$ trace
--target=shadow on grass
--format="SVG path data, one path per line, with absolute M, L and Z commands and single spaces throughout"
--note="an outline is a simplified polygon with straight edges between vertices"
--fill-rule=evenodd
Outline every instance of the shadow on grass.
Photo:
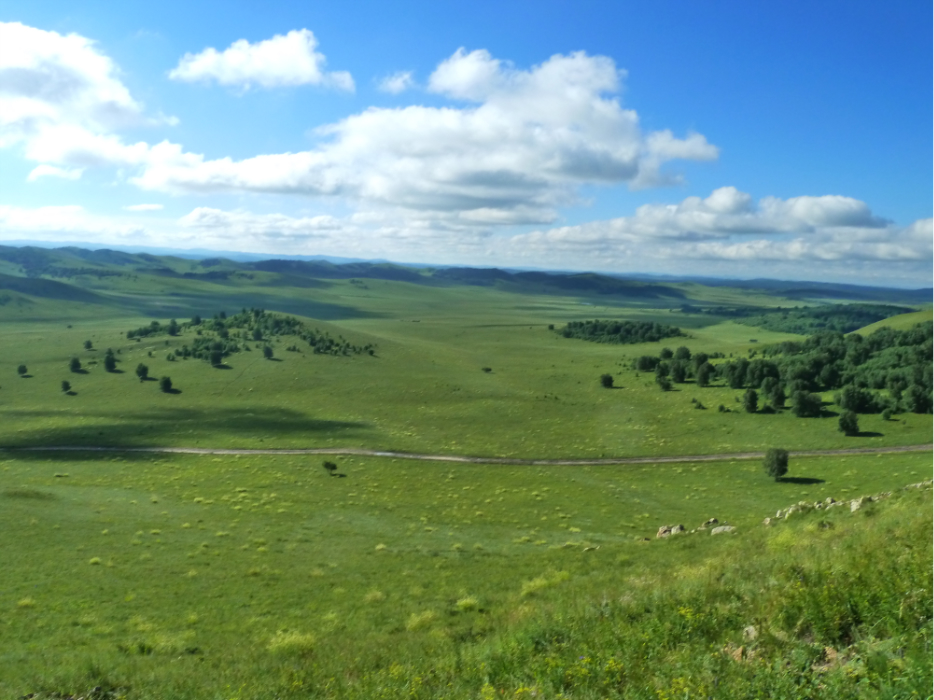
M 277 438 L 281 436 L 294 446 L 297 439 L 307 439 L 308 446 L 314 446 L 321 437 L 351 437 L 363 439 L 371 435 L 372 426 L 368 423 L 317 419 L 302 412 L 286 408 L 251 409 L 214 407 L 206 409 L 167 406 L 163 408 L 127 414 L 100 411 L 82 411 L 83 425 L 61 424 L 49 425 L 70 418 L 70 411 L 40 410 L 16 413 L 17 418 L 34 419 L 37 427 L 0 436 L 4 447 L 89 446 L 120 447 L 161 447 L 166 446 L 275 448 L 279 446 Z M 75 454 L 37 452 L 16 455 L 34 454 L 45 458 L 57 454 L 62 459 L 73 459 Z M 101 455 L 88 452 L 89 459 L 99 459 Z M 0 424 L 4 422 L 6 411 L 1 411 Z
M 214 369 L 225 370 L 229 370 L 233 369 L 233 367 L 225 363 L 221 363 L 223 364 L 212 365 L 213 370 Z
M 778 479 L 779 483 L 786 483 L 800 485 L 812 485 L 825 483 L 825 480 L 817 478 L 805 477 L 789 477 L 785 476 Z
M 868 438 L 873 437 L 882 437 L 885 435 L 882 433 L 870 431 L 859 431 L 854 437 Z
M 174 388 L 166 389 L 162 390 L 162 393 L 171 394 L 175 394 L 175 395 L 183 393 L 182 392 L 182 391 L 178 389 L 173 387 Z

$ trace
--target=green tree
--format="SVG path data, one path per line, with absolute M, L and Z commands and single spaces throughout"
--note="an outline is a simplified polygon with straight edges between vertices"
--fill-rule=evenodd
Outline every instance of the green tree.
M 687 376 L 687 364 L 685 360 L 674 359 L 670 365 L 670 376 L 673 381 L 677 383 L 684 383 Z
M 817 417 L 821 414 L 822 406 L 822 402 L 819 395 L 810 393 L 806 391 L 798 390 L 792 396 L 793 413 L 798 417 Z
M 764 456 L 763 467 L 767 475 L 778 481 L 787 473 L 788 469 L 789 454 L 787 450 L 779 448 L 769 448 Z
M 212 366 L 218 367 L 224 363 L 223 357 L 223 353 L 219 350 L 213 350 L 210 354 L 210 362 Z
M 172 382 L 171 378 L 167 376 L 160 377 L 159 384 L 160 388 L 163 393 L 170 393 L 172 390 Z
M 882 412 L 882 419 L 889 422 L 892 418 L 893 413 L 893 409 L 887 406 Z
M 842 413 L 839 418 L 838 425 L 839 431 L 844 433 L 848 436 L 854 436 L 859 434 L 858 418 L 857 415 L 854 411 L 848 410 Z
M 107 353 L 104 359 L 104 367 L 107 372 L 111 372 L 115 371 L 117 362 L 112 350 L 108 349 Z
M 71 386 L 69 381 L 65 380 L 64 379 L 61 383 L 61 388 L 62 392 L 67 393 L 71 391 Z
M 179 331 L 179 325 L 175 319 L 171 319 L 167 327 L 167 331 L 170 336 L 176 336 Z
M 88 340 L 84 341 L 84 349 L 86 350 L 90 350 L 94 347 L 91 340 Z
M 659 355 L 661 359 L 671 359 L 673 356 L 673 351 L 669 348 L 666 347 L 661 350 Z
M 746 390 L 743 397 L 743 403 L 745 411 L 749 413 L 755 413 L 758 408 L 758 393 L 753 389 L 751 388 Z
M 606 373 L 600 376 L 601 387 L 609 389 L 613 388 L 614 380 L 611 374 Z
M 675 350 L 674 357 L 675 360 L 689 361 L 691 358 L 691 353 L 689 349 L 684 346 L 680 346 Z
M 779 408 L 783 408 L 785 405 L 786 397 L 785 392 L 781 384 L 777 383 L 769 393 L 769 400 L 774 407 Z
M 137 376 L 141 382 L 145 381 L 148 377 L 149 367 L 143 363 L 139 363 L 136 368 L 135 372 Z
M 335 463 L 328 461 L 324 461 L 322 465 L 329 475 L 329 476 L 333 476 L 336 472 L 337 466 Z
M 263 348 L 263 355 L 265 359 L 273 359 L 274 353 L 272 347 L 266 344 Z
M 706 360 L 703 364 L 699 365 L 696 371 L 696 382 L 698 386 L 705 387 L 709 386 L 710 380 L 714 370 L 714 367 L 708 362 Z
M 656 382 L 662 391 L 671 391 L 673 387 L 671 381 L 667 377 L 663 376 L 656 376 Z
M 28 369 L 26 365 L 25 364 L 21 364 L 17 367 L 17 371 L 20 376 L 24 376 L 28 374 Z
M 81 362 L 77 357 L 73 357 L 70 361 L 69 365 L 70 371 L 76 373 L 81 370 Z

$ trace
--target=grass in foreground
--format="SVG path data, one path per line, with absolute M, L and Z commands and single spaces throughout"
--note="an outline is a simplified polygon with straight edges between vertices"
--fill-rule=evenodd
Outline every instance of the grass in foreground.
M 78 460 L 15 459 L 0 463 L 0 538 L 5 564 L 0 571 L 0 695 L 82 693 L 98 685 L 126 698 L 483 697 L 812 697 L 928 697 L 931 679 L 931 493 L 907 492 L 852 514 L 844 507 L 763 528 L 761 518 L 800 500 L 853 497 L 894 488 L 930 476 L 929 455 L 793 460 L 790 481 L 774 484 L 755 463 L 533 469 L 417 464 L 370 459 L 338 460 L 344 478 L 329 477 L 318 462 L 292 457 L 239 458 L 134 456 Z M 691 529 L 711 516 L 738 526 L 738 535 L 686 535 L 645 542 L 660 525 L 682 523 Z

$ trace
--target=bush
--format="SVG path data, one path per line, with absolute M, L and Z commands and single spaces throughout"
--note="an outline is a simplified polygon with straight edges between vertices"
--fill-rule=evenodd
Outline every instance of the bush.
M 798 417 L 816 417 L 820 416 L 822 408 L 822 402 L 819 395 L 810 393 L 806 391 L 800 390 L 792 394 L 793 410 L 794 414 Z
M 94 347 L 91 340 L 88 340 L 84 341 L 84 349 L 86 350 L 90 350 Z
M 751 413 L 755 413 L 758 408 L 758 393 L 753 389 L 751 388 L 746 390 L 743 399 L 743 403 L 745 411 Z
M 148 366 L 142 363 L 139 363 L 135 371 L 136 375 L 140 380 L 141 382 L 146 380 L 148 377 L 148 372 L 149 370 Z
M 272 347 L 265 345 L 263 348 L 263 355 L 265 359 L 273 359 L 274 353 Z
M 788 472 L 789 451 L 779 448 L 771 448 L 767 450 L 763 463 L 763 467 L 767 475 L 778 481 Z
M 171 378 L 167 376 L 160 377 L 159 384 L 160 388 L 163 393 L 170 393 L 172 390 L 172 382 Z
M 709 385 L 711 377 L 714 371 L 714 366 L 705 360 L 702 364 L 699 365 L 696 371 L 696 382 L 698 386 L 705 387 Z
M 21 364 L 17 367 L 17 371 L 20 376 L 24 376 L 29 373 L 28 372 L 27 366 L 25 364 Z
M 882 419 L 886 421 L 890 421 L 892 419 L 893 411 L 891 408 L 887 408 L 883 410 L 882 415 Z
M 61 381 L 61 390 L 66 393 L 70 392 L 71 388 L 70 382 L 66 380 Z
M 667 377 L 661 376 L 656 376 L 656 382 L 662 391 L 671 391 L 673 387 L 671 381 Z
M 606 374 L 601 375 L 600 380 L 601 386 L 608 389 L 613 388 L 614 382 L 613 375 L 604 373 Z
M 108 351 L 104 359 L 104 367 L 107 372 L 111 372 L 115 371 L 116 367 L 116 361 L 115 357 L 112 352 L 113 351 Z
M 848 436 L 854 436 L 859 433 L 858 418 L 856 413 L 850 409 L 842 413 L 838 422 L 838 427 L 839 431 L 844 433 Z
M 81 369 L 81 362 L 77 357 L 73 357 L 70 361 L 69 366 L 71 372 L 79 372 Z

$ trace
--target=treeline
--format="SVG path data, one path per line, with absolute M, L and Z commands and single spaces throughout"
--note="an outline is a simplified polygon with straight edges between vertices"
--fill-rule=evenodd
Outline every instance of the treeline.
M 658 356 L 643 355 L 634 359 L 631 364 L 633 370 L 648 372 L 654 372 L 657 384 L 665 391 L 672 390 L 672 383 L 683 383 L 693 378 L 698 386 L 707 387 L 716 376 L 716 368 L 709 360 L 723 358 L 723 353 L 715 353 L 709 354 L 701 352 L 692 354 L 689 348 L 682 346 L 673 351 L 669 348 L 663 348 Z
M 633 344 L 651 342 L 657 342 L 665 338 L 685 336 L 681 329 L 677 327 L 653 322 L 601 320 L 590 320 L 586 321 L 572 321 L 557 332 L 565 338 L 575 338 L 593 342 L 623 344 Z
M 175 349 L 168 359 L 193 358 L 205 360 L 216 366 L 222 364 L 224 359 L 235 353 L 251 351 L 250 343 L 267 343 L 280 336 L 292 336 L 308 345 L 314 354 L 325 354 L 335 356 L 347 356 L 361 354 L 375 355 L 376 346 L 372 344 L 361 345 L 353 344 L 342 336 L 334 337 L 325 331 L 310 328 L 303 322 L 293 317 L 271 313 L 261 309 L 244 309 L 239 313 L 229 316 L 224 312 L 217 313 L 212 319 L 203 319 L 197 315 L 187 322 L 180 323 L 173 319 L 164 325 L 156 320 L 147 326 L 127 331 L 127 338 L 140 338 L 163 334 L 176 336 L 186 330 L 194 331 L 195 336 L 191 343 Z M 298 344 L 294 343 L 285 349 L 289 351 L 300 351 Z M 271 357 L 266 345 L 264 352 Z
M 842 409 L 858 413 L 881 412 L 901 412 L 930 413 L 932 408 L 932 324 L 918 324 L 907 330 L 881 329 L 867 336 L 829 332 L 816 334 L 800 342 L 786 342 L 762 348 L 763 358 L 743 358 L 717 365 L 716 372 L 731 388 L 759 390 L 776 407 L 782 407 L 789 397 L 797 415 L 819 415 L 820 401 L 815 401 L 813 392 L 837 391 L 836 402 Z
M 841 304 L 807 307 L 783 308 L 710 306 L 702 307 L 682 304 L 681 311 L 685 313 L 712 315 L 735 319 L 737 323 L 761 328 L 770 331 L 810 335 L 824 331 L 833 331 L 841 333 L 849 333 L 868 325 L 900 314 L 912 312 L 914 308 L 880 304 L 858 303 L 860 304 Z

